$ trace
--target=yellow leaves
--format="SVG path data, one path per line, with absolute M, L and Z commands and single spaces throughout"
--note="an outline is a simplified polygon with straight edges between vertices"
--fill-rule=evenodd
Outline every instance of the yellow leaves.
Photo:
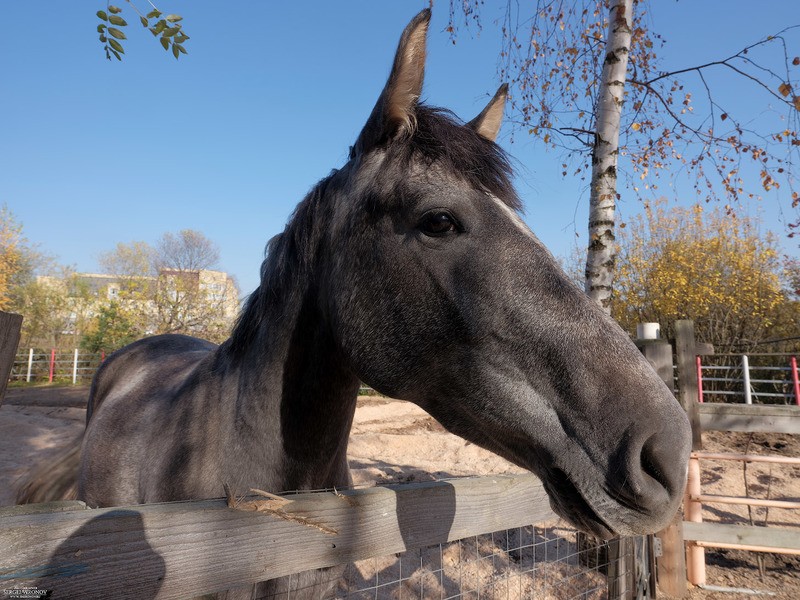
M 668 324 L 679 318 L 691 318 L 700 324 L 722 321 L 743 331 L 760 320 L 759 328 L 768 320 L 783 300 L 779 277 L 780 256 L 773 237 L 756 235 L 758 228 L 746 217 L 735 217 L 720 209 L 708 211 L 700 204 L 687 208 L 668 205 L 664 199 L 644 206 L 644 213 L 630 220 L 627 228 L 618 230 L 619 252 L 617 278 L 615 284 L 617 301 L 613 305 L 614 316 L 629 331 L 641 320 L 653 320 Z
M 7 309 L 11 301 L 9 294 L 12 279 L 19 269 L 22 257 L 20 246 L 21 240 L 21 227 L 15 222 L 13 214 L 4 205 L 0 210 L 0 310 Z
M 786 97 L 790 94 L 792 90 L 791 85 L 788 85 L 790 84 L 783 82 L 778 88 L 779 93 L 784 97 Z
M 634 131 L 639 131 L 641 128 L 641 124 L 639 123 L 633 123 L 632 122 L 631 127 Z

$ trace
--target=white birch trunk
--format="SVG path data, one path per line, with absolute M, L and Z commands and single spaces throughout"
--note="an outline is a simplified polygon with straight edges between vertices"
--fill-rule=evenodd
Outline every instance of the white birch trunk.
M 617 165 L 619 144 L 620 122 L 632 28 L 632 0 L 612 0 L 609 13 L 609 26 L 606 44 L 606 58 L 604 63 L 597 107 L 595 144 L 592 155 L 592 173 L 590 193 L 589 233 L 586 268 L 586 293 L 610 314 L 613 278 L 616 253 L 614 228 L 615 224 L 615 207 L 617 191 Z

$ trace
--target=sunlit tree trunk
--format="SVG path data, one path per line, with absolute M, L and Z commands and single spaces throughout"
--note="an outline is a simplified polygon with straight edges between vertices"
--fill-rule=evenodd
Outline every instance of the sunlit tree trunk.
M 596 132 L 592 156 L 592 172 L 590 193 L 589 238 L 587 255 L 585 288 L 588 295 L 600 305 L 606 312 L 610 312 L 615 258 L 615 209 L 617 194 L 617 169 L 621 115 L 632 28 L 632 0 L 611 0 L 609 23 L 606 44 L 606 57 L 603 68 L 596 114 Z

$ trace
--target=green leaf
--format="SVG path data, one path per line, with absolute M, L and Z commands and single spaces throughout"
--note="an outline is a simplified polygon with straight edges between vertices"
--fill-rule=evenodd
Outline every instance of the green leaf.
M 170 43 L 169 39 L 165 37 L 161 37 L 160 39 L 161 45 L 165 48 L 163 49 L 168 50 L 169 48 Z
M 158 31 L 154 28 L 156 27 L 150 27 L 149 30 L 152 34 L 154 36 L 158 36 Z
M 99 33 L 103 33 L 103 32 L 106 28 L 106 26 L 107 25 L 101 24 L 97 26 L 97 30 Z
M 113 5 L 109 5 L 108 8 L 110 13 L 116 14 L 120 13 L 122 10 L 122 9 L 118 7 Z
M 173 38 L 174 43 L 182 44 L 184 42 L 189 39 L 189 37 L 182 33 L 180 33 Z
M 112 15 L 109 17 L 109 21 L 113 24 L 119 26 L 127 26 L 127 23 L 123 18 L 116 15 Z
M 187 52 L 181 44 L 173 42 L 173 48 L 178 48 L 179 51 L 184 54 L 187 54 Z
M 140 15 L 140 21 L 143 27 L 147 28 L 149 23 L 148 24 L 148 20 L 144 17 L 141 17 Z
M 170 14 L 165 17 L 166 20 L 170 22 L 177 22 L 182 20 L 183 18 L 182 16 L 175 14 Z
M 159 18 L 162 13 L 159 10 L 155 9 L 146 15 L 147 19 Z
M 101 10 L 102 11 L 97 11 L 96 15 L 102 20 L 104 21 L 108 21 L 108 17 L 106 13 L 105 12 Z
M 154 28 L 156 32 L 157 35 L 166 29 L 167 25 L 166 21 L 162 19 L 157 22 Z
M 107 42 L 107 38 L 105 35 L 101 34 L 99 37 L 99 39 L 102 43 L 106 43 Z
M 173 44 L 172 49 L 173 55 L 177 60 L 180 54 L 179 49 L 179 45 Z
M 117 39 L 127 39 L 124 33 L 121 31 L 115 28 L 111 27 L 112 28 L 108 28 L 108 33 L 113 37 Z
M 166 37 L 170 37 L 176 34 L 180 31 L 180 27 L 171 27 L 173 28 L 169 28 L 165 29 L 162 35 Z
M 124 54 L 124 50 L 122 46 L 117 40 L 113 39 L 109 39 L 108 42 L 111 47 L 118 52 L 122 54 Z
M 110 49 L 111 53 L 113 53 L 115 57 L 116 57 L 118 61 L 121 61 L 121 57 L 119 51 L 118 53 L 114 48 Z M 107 58 L 110 60 L 110 57 Z

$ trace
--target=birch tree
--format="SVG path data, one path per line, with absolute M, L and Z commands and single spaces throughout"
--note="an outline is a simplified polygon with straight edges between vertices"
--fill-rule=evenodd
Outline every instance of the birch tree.
M 632 0 L 612 0 L 609 13 L 609 21 L 606 45 L 607 50 L 600 79 L 600 86 L 596 112 L 596 130 L 592 152 L 592 161 L 585 286 L 586 293 L 609 313 L 610 310 L 615 259 L 615 226 L 620 125 L 632 31 Z
M 659 67 L 665 39 L 645 25 L 648 3 L 644 0 L 540 0 L 529 3 L 507 2 L 499 23 L 504 39 L 498 62 L 499 77 L 510 84 L 510 118 L 516 129 L 536 137 L 562 158 L 562 175 L 588 180 L 591 199 L 587 248 L 586 289 L 608 312 L 614 274 L 615 204 L 623 187 L 640 199 L 661 195 L 659 174 L 671 177 L 678 171 L 691 179 L 699 201 L 721 200 L 726 211 L 732 215 L 741 203 L 783 190 L 786 233 L 793 237 L 800 226 L 800 203 L 792 169 L 800 158 L 800 68 L 800 58 L 791 56 L 788 49 L 800 39 L 800 25 L 792 25 L 745 45 L 733 54 L 667 72 Z M 449 31 L 454 40 L 460 27 L 482 27 L 482 0 L 451 0 Z M 729 98 L 715 93 L 708 73 L 729 74 L 754 102 L 738 115 Z M 746 163 L 755 168 L 756 177 L 745 178 Z

